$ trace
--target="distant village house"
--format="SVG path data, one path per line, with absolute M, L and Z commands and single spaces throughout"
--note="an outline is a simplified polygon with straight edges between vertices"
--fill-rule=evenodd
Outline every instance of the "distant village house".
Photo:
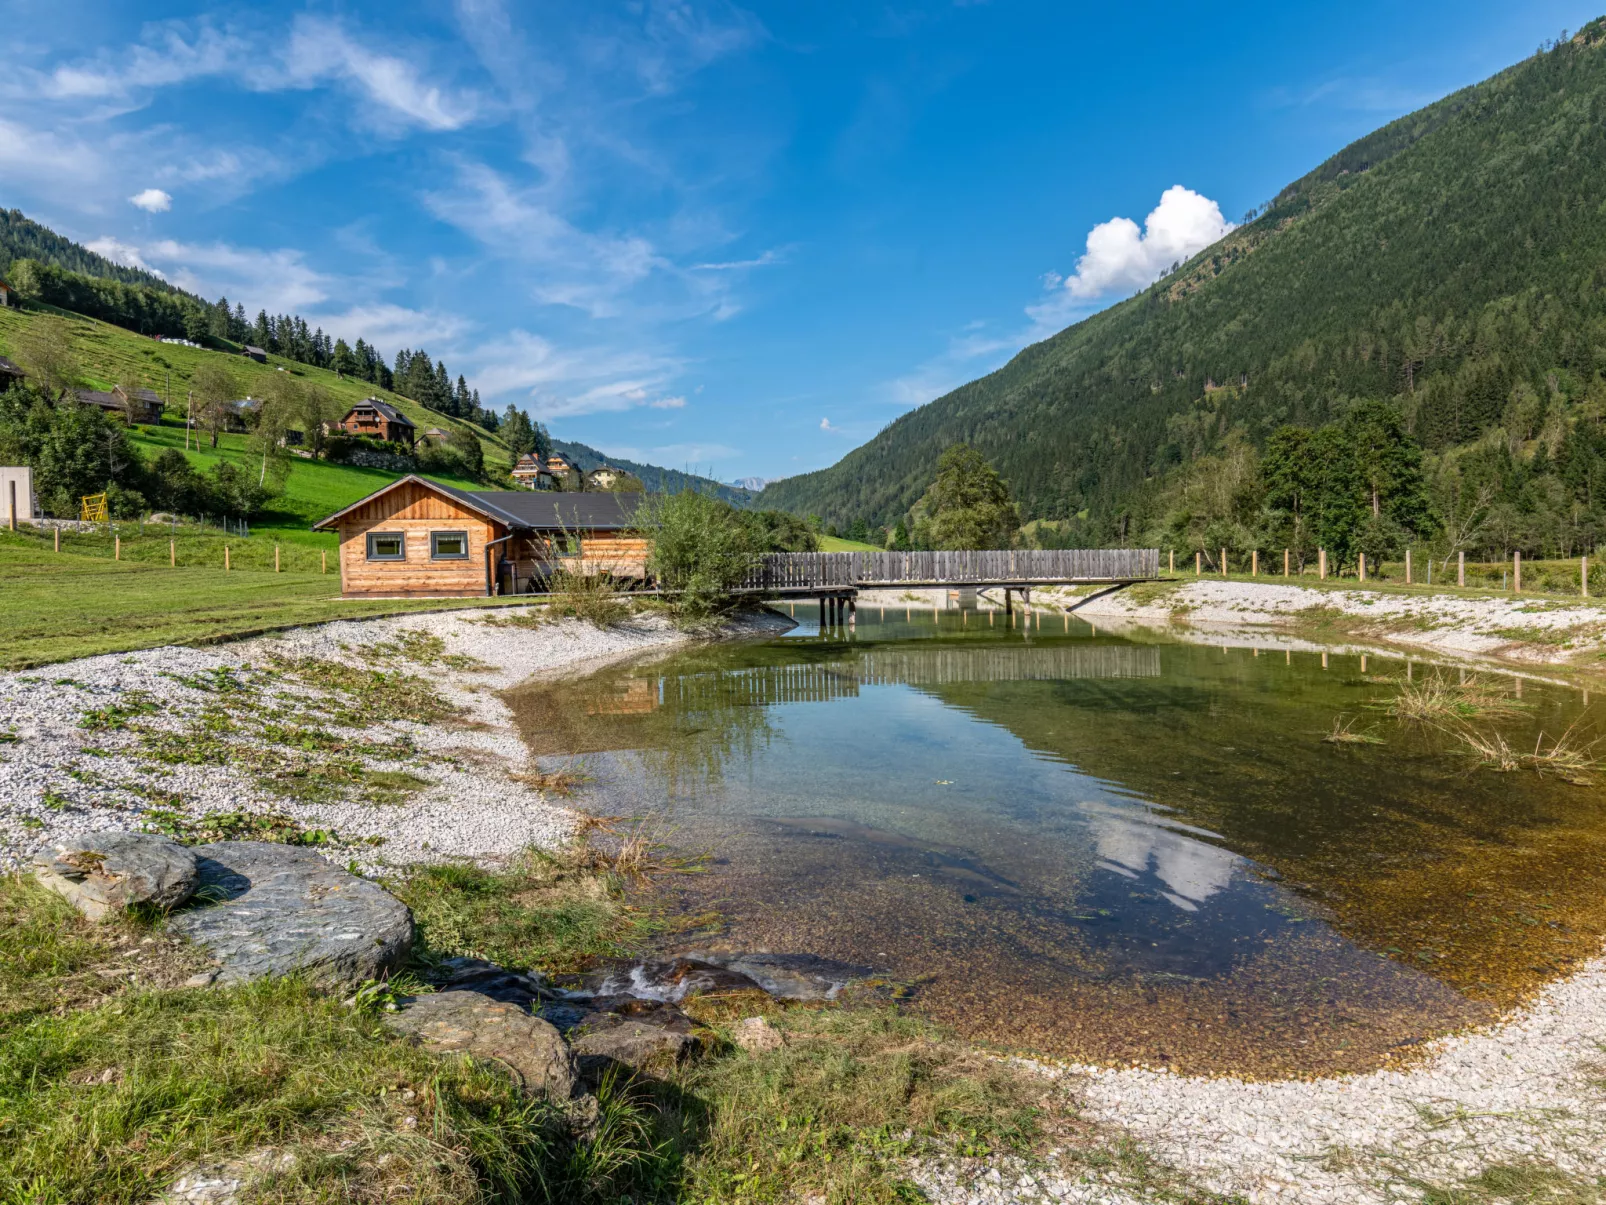
M 411 449 L 416 441 L 416 426 L 392 405 L 371 396 L 352 407 L 343 418 L 333 425 L 333 429 L 352 435 L 364 436 L 388 442 L 401 444 Z
M 532 453 L 525 453 L 512 468 L 510 475 L 528 489 L 543 490 L 555 488 L 556 482 L 544 463 Z
M 339 532 L 342 591 L 345 596 L 475 595 L 513 594 L 544 590 L 558 571 L 640 580 L 647 576 L 648 540 L 632 528 L 641 495 L 459 490 L 410 474 L 317 523 L 313 529 Z

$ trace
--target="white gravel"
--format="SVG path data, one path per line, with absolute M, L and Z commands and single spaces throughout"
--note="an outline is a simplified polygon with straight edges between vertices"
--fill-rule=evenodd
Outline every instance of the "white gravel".
M 553 847 L 570 836 L 574 815 L 507 776 L 527 767 L 527 752 L 496 691 L 578 662 L 628 654 L 683 639 L 661 619 L 647 617 L 605 632 L 573 620 L 532 629 L 488 625 L 486 612 L 466 611 L 331 623 L 232 645 L 200 649 L 176 647 L 83 659 L 25 673 L 0 674 L 0 733 L 15 738 L 0 744 L 0 864 L 17 867 L 47 840 L 105 828 L 136 828 L 153 803 L 148 793 L 177 794 L 187 815 L 237 811 L 276 812 L 349 839 L 384 838 L 383 846 L 351 845 L 361 861 L 398 864 L 456 856 L 496 859 L 530 846 Z M 159 710 L 132 723 L 182 731 L 216 696 L 176 681 L 228 668 L 245 675 L 274 656 L 315 657 L 369 666 L 369 651 L 384 647 L 406 630 L 437 636 L 448 653 L 485 663 L 480 671 L 392 661 L 382 667 L 417 673 L 464 711 L 463 722 L 432 725 L 392 721 L 338 734 L 375 742 L 409 736 L 426 758 L 422 766 L 372 760 L 374 769 L 410 769 L 433 783 L 399 804 L 358 801 L 303 804 L 283 800 L 231 765 L 153 765 L 136 754 L 137 735 L 129 731 L 86 731 L 80 724 L 86 712 L 149 695 Z M 275 684 L 273 689 L 304 697 L 317 691 Z M 102 757 L 84 753 L 85 746 L 111 751 Z
M 1562 663 L 1598 649 L 1606 632 L 1606 608 L 1589 603 L 1530 596 L 1491 597 L 1394 593 L 1361 589 L 1326 589 L 1276 583 L 1203 579 L 1188 581 L 1155 601 L 1140 605 L 1122 590 L 1078 606 L 1076 614 L 1087 619 L 1112 618 L 1193 625 L 1283 625 L 1316 608 L 1328 608 L 1375 623 L 1379 638 L 1449 654 L 1491 655 L 1537 663 Z M 1051 604 L 1071 601 L 1067 591 L 1033 591 L 1033 601 Z M 1527 633 L 1547 634 L 1540 643 L 1524 638 Z

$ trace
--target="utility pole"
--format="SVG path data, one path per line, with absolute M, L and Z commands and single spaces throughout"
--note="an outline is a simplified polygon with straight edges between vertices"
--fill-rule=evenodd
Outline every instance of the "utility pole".
M 185 449 L 189 451 L 190 434 L 193 418 L 193 390 L 187 392 L 187 407 L 185 429 Z

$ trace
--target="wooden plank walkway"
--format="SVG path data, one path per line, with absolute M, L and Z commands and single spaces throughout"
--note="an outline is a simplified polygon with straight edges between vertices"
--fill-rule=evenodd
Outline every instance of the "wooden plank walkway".
M 892 552 L 779 553 L 766 555 L 739 587 L 745 592 L 804 593 L 892 586 L 1018 586 L 1142 581 L 1159 577 L 1159 549 L 1074 549 L 1070 550 L 1033 550 Z

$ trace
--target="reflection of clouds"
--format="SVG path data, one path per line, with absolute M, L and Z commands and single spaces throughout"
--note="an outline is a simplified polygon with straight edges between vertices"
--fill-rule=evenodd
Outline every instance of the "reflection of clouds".
M 1079 804 L 1093 832 L 1100 867 L 1133 879 L 1152 872 L 1168 889 L 1161 894 L 1177 907 L 1189 911 L 1229 885 L 1239 856 L 1194 837 L 1217 837 L 1209 831 L 1159 817 L 1151 812 L 1090 801 Z

